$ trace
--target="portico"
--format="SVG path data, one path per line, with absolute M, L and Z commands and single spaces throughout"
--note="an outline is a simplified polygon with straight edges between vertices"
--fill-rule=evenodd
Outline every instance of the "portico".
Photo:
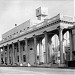
M 21 66 L 28 66 L 29 63 L 32 66 L 36 66 L 46 64 L 55 64 L 53 63 L 57 64 L 62 65 L 60 64 L 65 64 L 64 61 L 65 61 L 64 58 L 63 47 L 63 43 L 64 37 L 63 37 L 67 30 L 68 31 L 69 31 L 70 42 L 69 47 L 70 45 L 70 60 L 72 60 L 72 33 L 71 29 L 68 28 L 73 26 L 73 19 L 70 21 L 69 22 L 67 18 L 66 21 L 63 16 L 61 19 L 61 14 L 58 14 L 58 15 L 52 18 L 47 20 L 48 21 L 43 21 L 43 22 L 37 25 L 31 27 L 24 31 L 23 32 L 25 33 L 17 35 L 16 33 L 17 36 L 12 37 L 12 38 L 1 42 L 0 45 L 0 64 L 3 65 L 11 65 L 11 66 L 15 65 L 18 66 L 16 65 Z M 56 51 L 56 46 L 55 48 L 52 44 L 52 39 L 51 41 L 52 37 L 56 34 L 58 36 L 59 42 L 58 48 L 57 52 Z M 55 52 L 57 53 L 58 53 L 58 51 L 60 52 L 60 56 L 56 58 L 59 58 L 60 62 L 58 63 L 56 63 L 56 60 L 58 59 L 55 58 L 57 54 L 56 55 Z M 70 18 L 69 16 L 68 18 Z

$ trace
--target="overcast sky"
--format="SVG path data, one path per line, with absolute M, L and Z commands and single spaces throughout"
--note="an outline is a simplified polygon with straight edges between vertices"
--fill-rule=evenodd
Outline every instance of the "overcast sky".
M 48 13 L 49 15 L 47 16 L 51 17 L 57 15 L 58 13 L 62 13 L 66 15 L 74 16 L 74 4 L 73 0 L 0 0 L 0 41 L 1 39 L 2 34 L 6 32 L 15 27 L 15 24 L 19 24 L 18 25 L 24 22 L 29 19 L 33 19 L 32 18 L 34 19 L 36 17 L 35 10 L 37 8 L 41 6 L 46 7 L 48 7 Z

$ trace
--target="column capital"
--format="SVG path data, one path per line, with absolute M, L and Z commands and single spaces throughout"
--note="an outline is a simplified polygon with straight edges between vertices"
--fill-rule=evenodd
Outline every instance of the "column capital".
M 45 34 L 48 32 L 46 31 L 42 32 Z
M 14 44 L 12 41 L 12 46 Z
M 24 40 L 27 40 L 29 38 L 24 38 Z
M 58 26 L 57 28 L 59 31 L 59 29 L 63 30 L 65 28 L 62 26 Z
M 9 46 L 9 44 L 6 45 Z
M 4 46 L 5 45 L 1 46 L 4 47 Z
M 20 41 L 18 40 L 17 40 L 18 42 Z
M 34 33 L 33 38 L 37 38 L 37 37 Z
M 14 44 L 13 41 L 12 44 Z
M 33 36 L 34 37 L 36 37 L 35 33 Z

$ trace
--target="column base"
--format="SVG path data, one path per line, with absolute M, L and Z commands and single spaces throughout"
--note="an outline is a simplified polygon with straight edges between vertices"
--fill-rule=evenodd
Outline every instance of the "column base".
M 12 64 L 8 64 L 6 65 L 10 65 Z
M 3 64 L 1 65 L 5 65 L 7 64 Z
M 14 64 L 13 62 L 12 66 L 16 66 L 15 62 Z
M 61 67 L 66 67 L 66 65 L 64 64 L 59 64 L 58 67 L 63 68 Z

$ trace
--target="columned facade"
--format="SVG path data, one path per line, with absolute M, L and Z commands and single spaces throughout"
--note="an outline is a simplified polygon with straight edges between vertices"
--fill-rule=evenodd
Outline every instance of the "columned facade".
M 71 28 L 73 24 L 73 22 L 70 22 L 66 20 L 64 22 L 63 17 L 61 20 L 60 14 L 56 16 L 51 19 L 45 21 L 37 25 L 23 29 L 23 31 L 24 33 L 21 32 L 21 29 L 17 31 L 17 29 L 20 29 L 18 28 L 16 29 L 17 33 L 16 34 L 13 30 L 13 34 L 15 35 L 12 35 L 12 38 L 5 41 L 3 39 L 2 42 L 0 44 L 0 64 L 9 65 L 15 66 L 13 65 L 20 66 L 28 66 L 28 65 L 30 66 L 47 65 L 51 66 L 57 64 L 55 65 L 60 64 L 65 64 L 64 61 L 65 61 L 64 58 L 64 49 L 67 50 L 68 51 L 66 48 L 68 46 L 64 46 L 66 47 L 64 48 L 63 47 L 64 33 L 67 31 L 69 31 L 69 38 L 70 42 L 69 44 L 70 48 L 69 52 L 70 50 L 69 58 L 70 56 L 70 61 L 74 59 L 72 59 L 73 53 L 72 55 L 73 49 L 73 43 L 74 45 L 73 41 L 74 37 L 73 39 L 72 27 L 71 29 L 67 28 L 70 26 Z M 57 35 L 59 41 L 59 45 L 57 46 L 58 45 L 54 46 L 58 43 L 55 43 L 56 40 L 55 38 L 52 43 L 52 38 L 55 35 Z M 56 62 L 57 59 L 58 61 L 59 59 L 60 63 Z M 9 36 L 8 34 L 7 36 Z M 2 48 L 2 52 L 1 50 Z
M 28 65 L 30 62 L 30 54 L 31 56 L 30 51 L 32 54 L 31 50 L 32 52 L 33 50 L 34 54 L 33 56 L 35 56 L 31 58 L 34 59 L 34 65 L 36 65 L 36 66 L 40 64 L 42 61 L 40 60 L 44 58 L 44 62 L 41 64 L 47 64 L 52 63 L 53 65 L 53 62 L 51 62 L 55 59 L 53 58 L 52 58 L 51 54 L 51 50 L 50 46 L 51 48 L 51 43 L 52 43 L 51 39 L 54 34 L 53 35 L 48 33 L 47 31 L 44 31 L 43 35 L 42 33 L 42 38 L 46 39 L 45 40 L 45 44 L 43 49 L 42 42 L 42 40 L 39 36 L 33 35 L 33 39 L 32 37 L 33 41 L 32 39 L 33 45 L 32 43 L 33 49 L 30 45 L 31 49 L 28 48 L 28 47 L 30 43 L 30 42 L 27 41 L 32 38 L 25 38 L 21 41 L 18 40 L 16 43 L 13 43 L 13 42 L 9 45 L 8 43 L 7 45 L 2 47 L 3 48 L 0 48 L 1 49 L 3 49 L 3 51 L 2 53 L 0 49 L 0 64 L 1 64 L 2 59 L 1 58 L 1 54 L 3 54 L 3 61 L 4 63 L 3 64 L 7 63 L 7 65 L 13 65 L 13 66 L 17 64 L 20 65 L 20 64 L 24 64 L 25 66 L 29 66 Z M 63 31 L 64 29 L 60 27 L 61 28 L 57 29 L 59 36 L 58 34 L 59 39 L 59 43 L 60 57 L 60 64 L 64 64 L 64 58 L 62 57 L 64 57 L 63 53 L 64 55 L 63 50 L 63 38 L 64 40 L 63 35 Z M 70 46 L 70 62 L 72 59 L 72 45 L 73 47 L 72 43 L 73 45 L 72 41 L 73 43 L 72 32 L 73 31 L 69 30 L 69 34 Z M 39 52 L 39 56 L 38 58 L 37 43 L 39 46 L 39 50 L 38 48 Z M 43 53 L 42 51 L 45 47 L 45 51 Z M 39 64 L 38 62 L 39 60 Z M 44 56 L 41 56 L 42 55 Z

